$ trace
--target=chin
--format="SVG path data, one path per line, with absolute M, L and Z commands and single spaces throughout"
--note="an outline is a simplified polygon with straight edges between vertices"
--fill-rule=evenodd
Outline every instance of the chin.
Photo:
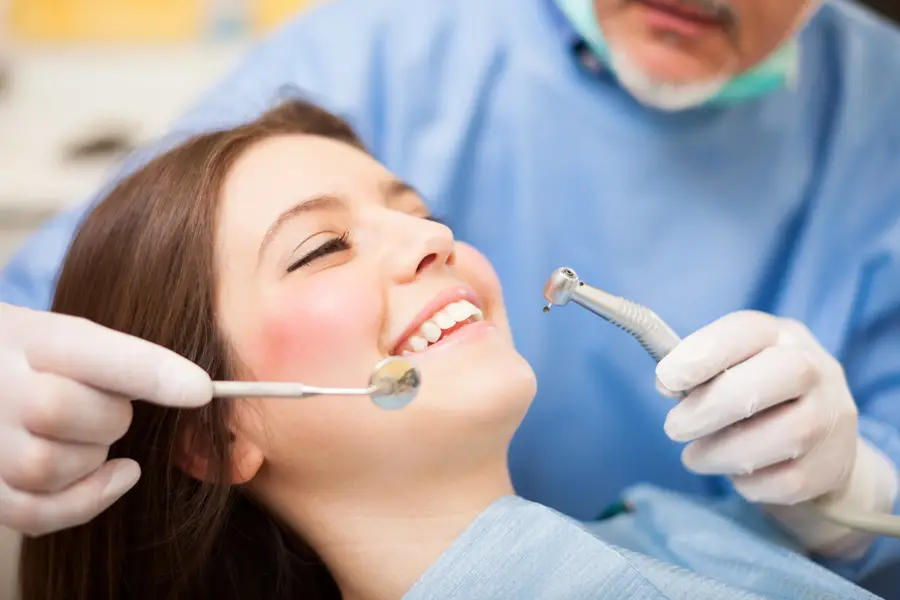
M 662 43 L 653 41 L 638 44 L 632 49 L 625 50 L 630 63 L 647 77 L 660 83 L 674 85 L 682 85 L 713 80 L 722 75 L 721 65 L 714 66 L 706 63 L 690 52 L 674 50 Z
M 515 351 L 509 351 L 506 356 L 495 356 L 491 362 L 486 360 L 479 366 L 471 379 L 464 382 L 465 389 L 473 401 L 472 407 L 474 414 L 482 413 L 487 416 L 494 415 L 504 421 L 511 421 L 516 429 L 531 405 L 537 390 L 536 376 L 529 363 Z
M 510 442 L 529 408 L 536 392 L 536 377 L 529 363 L 521 356 L 499 328 L 494 332 L 442 348 L 408 355 L 421 373 L 422 385 L 419 395 L 408 407 L 398 411 L 371 410 L 359 416 L 353 429 L 340 443 L 353 447 L 347 459 L 354 477 L 384 474 L 395 481 L 399 478 L 417 485 L 438 475 L 445 478 L 452 472 L 454 477 L 461 477 L 487 465 L 505 464 Z
M 729 63 L 735 59 L 733 50 L 726 44 L 704 42 L 699 40 L 687 41 L 682 45 L 674 45 L 666 41 L 661 35 L 650 31 L 634 32 L 611 32 L 609 39 L 610 48 L 617 59 L 629 63 L 632 67 L 641 71 L 644 76 L 661 84 L 681 85 L 713 80 L 722 76 L 728 69 Z
M 472 425 L 479 423 L 502 427 L 510 426 L 514 431 L 527 411 L 535 395 L 537 387 L 536 377 L 530 365 L 515 349 L 509 340 L 498 331 L 481 339 L 436 352 L 430 356 L 423 355 L 419 363 L 423 380 L 423 406 L 429 406 L 446 414 L 456 414 Z

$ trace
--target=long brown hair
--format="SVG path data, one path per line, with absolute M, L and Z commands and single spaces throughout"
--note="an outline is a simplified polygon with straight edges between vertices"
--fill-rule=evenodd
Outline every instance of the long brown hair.
M 134 403 L 134 418 L 128 433 L 111 447 L 110 457 L 129 457 L 141 464 L 142 476 L 135 488 L 103 514 L 83 526 L 24 541 L 20 562 L 22 600 L 284 600 L 340 598 L 337 588 L 326 567 L 308 545 L 278 523 L 229 480 L 230 460 L 229 403 L 217 400 L 198 410 L 167 409 L 142 402 Z M 291 101 L 238 128 L 198 136 L 156 159 L 120 183 L 88 216 L 75 238 L 59 277 L 52 311 L 86 319 L 168 348 L 201 366 L 214 379 L 233 379 L 234 361 L 216 322 L 214 239 L 221 188 L 232 164 L 252 145 L 268 137 L 286 134 L 317 134 L 363 148 L 348 124 L 309 103 Z M 175 464 L 177 448 L 183 448 L 187 423 L 210 455 L 206 484 L 186 475 Z

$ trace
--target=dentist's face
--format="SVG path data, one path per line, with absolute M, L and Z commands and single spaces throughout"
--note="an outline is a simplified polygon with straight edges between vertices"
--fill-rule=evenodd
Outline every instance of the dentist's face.
M 423 384 L 418 398 L 404 410 L 390 412 L 374 407 L 367 398 L 321 397 L 298 400 L 249 400 L 236 404 L 238 439 L 253 446 L 263 459 L 257 483 L 269 493 L 289 499 L 292 487 L 346 490 L 346 486 L 402 485 L 411 478 L 434 477 L 491 453 L 505 460 L 506 447 L 533 397 L 535 382 L 531 369 L 513 346 L 498 281 L 488 261 L 470 246 L 456 242 L 450 229 L 432 219 L 420 196 L 371 157 L 347 144 L 319 137 L 295 135 L 271 138 L 249 149 L 232 168 L 222 192 L 217 241 L 220 323 L 234 350 L 244 379 L 297 381 L 320 386 L 365 387 L 372 367 L 387 356 L 406 355 L 420 368 Z
M 684 84 L 710 80 L 725 75 L 736 75 L 757 65 L 785 41 L 819 4 L 821 0 L 594 0 L 596 16 L 612 50 L 626 55 L 631 63 L 648 77 L 661 83 Z

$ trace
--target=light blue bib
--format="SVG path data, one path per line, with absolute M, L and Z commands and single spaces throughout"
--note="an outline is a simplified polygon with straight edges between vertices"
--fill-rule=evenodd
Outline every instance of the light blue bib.
M 723 87 L 707 104 L 716 105 L 731 105 L 753 100 L 789 87 L 795 78 L 799 62 L 799 45 L 796 38 L 792 38 L 765 61 L 756 67 L 734 78 Z M 609 49 L 595 16 L 593 0 L 555 0 L 560 8 L 596 56 L 609 69 L 614 72 Z

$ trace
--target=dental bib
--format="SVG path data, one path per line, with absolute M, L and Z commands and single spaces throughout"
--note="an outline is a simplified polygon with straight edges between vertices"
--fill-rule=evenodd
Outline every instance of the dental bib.
M 738 76 L 685 86 L 656 84 L 657 90 L 651 92 L 635 81 L 639 76 L 626 73 L 627 56 L 617 56 L 608 46 L 595 14 L 593 0 L 554 0 L 594 54 L 617 78 L 622 86 L 640 101 L 663 110 L 682 110 L 703 106 L 727 106 L 748 102 L 790 87 L 795 80 L 799 62 L 799 44 L 793 36 L 758 66 Z

